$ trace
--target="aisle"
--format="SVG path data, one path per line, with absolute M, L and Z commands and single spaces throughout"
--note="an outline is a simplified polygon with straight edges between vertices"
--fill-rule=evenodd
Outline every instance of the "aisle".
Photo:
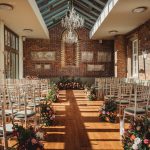
M 121 150 L 121 143 L 119 137 L 119 124 L 100 123 L 98 119 L 98 115 L 99 105 L 103 103 L 100 101 L 88 101 L 86 98 L 84 91 L 73 91 L 69 90 L 71 91 L 61 91 L 60 94 L 60 102 L 54 104 L 54 107 L 56 111 L 56 125 L 45 129 L 48 133 L 48 142 L 44 142 L 45 148 L 47 150 L 64 150 L 62 149 L 69 150 Z

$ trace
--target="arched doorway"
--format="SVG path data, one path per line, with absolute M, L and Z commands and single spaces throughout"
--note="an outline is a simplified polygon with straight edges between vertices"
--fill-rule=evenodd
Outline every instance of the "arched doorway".
M 79 39 L 77 43 L 71 43 L 73 44 L 67 43 L 65 41 L 65 37 L 68 32 L 68 30 L 65 30 L 62 35 L 61 46 L 61 68 L 68 67 L 79 67 L 79 59 L 80 55 L 79 48 Z M 78 37 L 77 33 L 75 32 L 77 31 L 73 31 L 74 34 Z

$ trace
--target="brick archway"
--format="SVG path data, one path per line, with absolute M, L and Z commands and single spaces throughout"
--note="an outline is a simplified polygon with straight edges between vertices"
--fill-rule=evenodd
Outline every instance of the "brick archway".
M 66 34 L 69 32 L 66 30 L 62 33 L 61 48 L 61 68 L 70 67 L 79 67 L 79 59 L 80 55 L 79 44 L 79 39 L 77 43 L 71 44 L 66 43 L 64 39 Z M 73 31 L 76 35 L 78 38 L 78 33 L 77 35 L 76 31 Z

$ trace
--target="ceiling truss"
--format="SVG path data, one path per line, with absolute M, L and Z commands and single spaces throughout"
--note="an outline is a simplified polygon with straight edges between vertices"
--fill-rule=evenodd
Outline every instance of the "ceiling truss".
M 38 6 L 44 20 L 48 28 L 52 28 L 53 27 L 61 21 L 61 20 L 66 14 L 68 10 L 69 6 L 68 5 L 68 1 L 70 0 L 36 0 Z M 84 26 L 89 29 L 91 29 L 100 14 L 105 6 L 108 0 L 73 0 L 73 5 L 76 11 L 85 19 L 85 23 Z

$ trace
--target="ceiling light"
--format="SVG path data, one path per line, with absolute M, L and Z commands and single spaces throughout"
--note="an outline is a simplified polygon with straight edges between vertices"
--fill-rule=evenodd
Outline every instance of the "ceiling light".
M 145 11 L 146 11 L 147 7 L 138 7 L 134 9 L 131 11 L 134 13 L 141 13 Z
M 112 30 L 108 32 L 111 34 L 115 34 L 119 32 L 116 30 Z
M 0 10 L 13 10 L 13 6 L 9 4 L 4 3 L 0 3 Z
M 23 29 L 24 32 L 29 33 L 33 32 L 33 30 L 31 29 Z

